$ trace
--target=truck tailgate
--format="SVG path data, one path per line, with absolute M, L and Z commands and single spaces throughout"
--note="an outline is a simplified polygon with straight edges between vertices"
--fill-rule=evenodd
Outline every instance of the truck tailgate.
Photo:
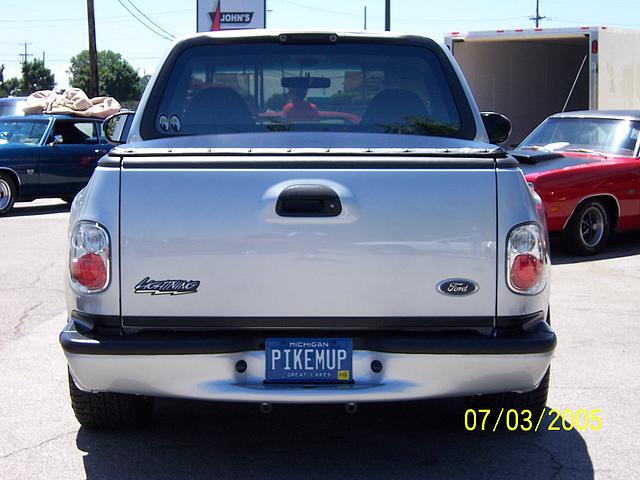
M 149 164 L 124 165 L 121 177 L 121 215 L 121 302 L 123 326 L 159 328 L 275 328 L 279 327 L 310 328 L 329 326 L 337 328 L 382 327 L 419 327 L 424 324 L 448 326 L 491 326 L 495 312 L 496 292 L 496 183 L 494 168 L 442 168 L 442 161 L 437 168 L 294 168 L 270 164 L 268 168 L 216 167 L 214 161 L 195 167 L 174 162 L 168 169 L 150 159 Z M 339 197 L 342 212 L 333 216 L 317 216 L 303 212 L 285 217 L 275 212 L 279 196 L 287 187 L 300 186 L 333 190 Z M 457 296 L 445 295 L 436 287 L 446 279 L 467 279 L 480 287 L 473 295 Z

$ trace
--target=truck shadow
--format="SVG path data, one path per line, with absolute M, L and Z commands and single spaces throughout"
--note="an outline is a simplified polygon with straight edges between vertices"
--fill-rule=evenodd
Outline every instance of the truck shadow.
M 228 404 L 174 400 L 159 400 L 153 422 L 147 429 L 124 432 L 95 432 L 80 428 L 76 439 L 77 447 L 86 454 L 83 458 L 86 477 L 90 480 L 122 478 L 149 479 L 193 479 L 300 478 L 309 479 L 346 478 L 370 480 L 380 478 L 500 478 L 537 479 L 554 478 L 559 474 L 569 478 L 594 478 L 593 466 L 583 439 L 577 431 L 546 431 L 548 424 L 543 421 L 538 432 L 469 432 L 465 430 L 463 401 L 447 400 L 362 405 L 356 414 L 349 416 L 341 405 L 309 406 L 276 406 L 270 415 L 261 414 L 256 405 Z
M 566 247 L 560 237 L 551 237 L 551 260 L 553 265 L 569 264 L 610 259 L 631 256 L 640 254 L 640 231 L 634 232 L 629 232 L 619 233 L 612 235 L 607 246 L 603 252 L 599 254 L 591 256 L 577 256 L 572 254 Z

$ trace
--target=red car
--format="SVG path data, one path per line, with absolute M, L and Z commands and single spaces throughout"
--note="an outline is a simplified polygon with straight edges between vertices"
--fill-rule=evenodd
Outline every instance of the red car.
M 594 254 L 603 250 L 612 231 L 640 229 L 640 111 L 578 111 L 552 115 L 536 128 L 518 147 L 512 154 L 519 160 L 527 181 L 542 199 L 550 232 L 562 232 L 573 252 L 584 255 Z

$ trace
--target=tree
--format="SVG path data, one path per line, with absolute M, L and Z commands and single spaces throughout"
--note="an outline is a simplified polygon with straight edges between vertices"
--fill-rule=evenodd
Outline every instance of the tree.
M 20 81 L 15 76 L 4 81 L 2 88 L 4 89 L 7 95 L 12 95 L 16 96 L 21 94 L 20 89 Z
M 133 100 L 138 100 L 141 92 L 140 85 L 140 77 L 132 66 L 118 53 L 108 50 L 98 52 L 99 94 L 111 96 L 122 102 Z M 80 88 L 87 92 L 89 91 L 89 50 L 85 50 L 71 58 L 69 70 L 69 82 L 72 87 Z
M 4 78 L 4 71 L 5 67 L 3 63 L 0 67 L 0 97 L 3 97 L 14 94 L 19 94 L 19 80 L 16 78 L 10 78 L 5 81 Z
M 140 77 L 140 83 L 139 81 L 140 89 L 140 94 L 142 94 L 146 88 L 146 87 L 148 84 L 151 77 L 151 75 L 147 74 L 143 75 L 145 76 Z
M 20 90 L 22 94 L 27 95 L 39 90 L 52 90 L 55 86 L 55 78 L 51 71 L 47 68 L 42 60 L 34 59 L 35 60 L 24 62 L 22 65 L 22 78 L 20 81 Z
M 289 96 L 285 93 L 274 93 L 265 103 L 266 109 L 273 111 L 281 111 L 286 103 L 289 101 Z

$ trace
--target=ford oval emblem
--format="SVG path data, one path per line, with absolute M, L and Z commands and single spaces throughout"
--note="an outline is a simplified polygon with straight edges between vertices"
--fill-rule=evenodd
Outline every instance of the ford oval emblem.
M 471 280 L 465 279 L 450 279 L 442 281 L 438 284 L 437 289 L 440 293 L 450 296 L 467 296 L 473 294 L 478 291 L 479 287 L 478 284 Z

